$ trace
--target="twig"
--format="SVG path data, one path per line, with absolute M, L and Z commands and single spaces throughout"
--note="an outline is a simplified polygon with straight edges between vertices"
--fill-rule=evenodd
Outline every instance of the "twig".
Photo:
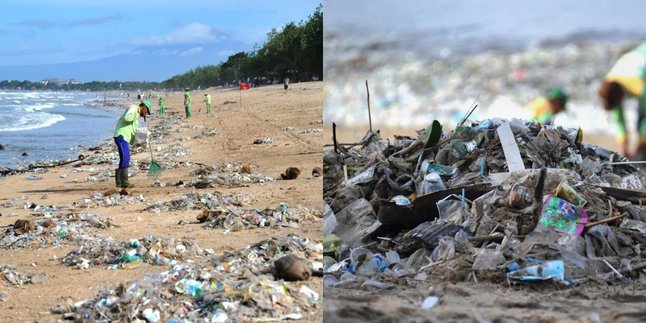
M 338 153 L 338 145 L 336 137 L 336 123 L 333 122 L 333 141 L 334 149 L 335 153 Z
M 474 107 L 475 101 L 476 103 L 480 95 L 478 95 L 474 100 L 472 104 L 470 105 L 470 109 L 463 119 L 458 125 L 458 127 L 463 125 L 478 106 L 477 103 Z
M 646 161 L 627 161 L 623 162 L 611 162 L 603 163 L 606 165 L 621 165 L 638 164 L 646 164 Z
M 638 270 L 645 268 L 646 268 L 646 262 L 642 262 L 634 266 L 631 267 L 633 268 L 626 268 L 621 271 L 621 272 L 626 273 L 632 272 Z
M 605 259 L 603 259 L 603 262 L 614 272 L 621 278 L 624 278 L 624 276 L 618 271 Z
M 57 167 L 62 166 L 83 160 L 85 158 L 79 158 L 73 160 L 58 162 L 54 164 L 47 165 L 41 164 L 31 164 L 26 167 L 27 168 L 21 169 L 4 169 L 0 170 L 0 175 L 4 176 L 6 175 L 15 174 L 19 174 L 28 172 L 41 168 L 53 168 Z
M 358 142 L 360 143 L 337 143 L 337 147 L 340 146 L 356 146 L 364 144 L 362 143 Z M 324 144 L 323 147 L 331 147 L 336 146 L 333 144 Z
M 370 96 L 368 84 L 368 80 L 365 81 L 366 85 L 367 97 L 367 101 L 369 120 L 369 126 L 371 133 L 372 131 L 371 112 L 370 107 Z
M 585 225 L 585 228 L 588 228 L 601 224 L 614 221 L 622 218 L 626 216 L 627 214 L 625 213 L 623 214 L 598 221 L 589 223 Z

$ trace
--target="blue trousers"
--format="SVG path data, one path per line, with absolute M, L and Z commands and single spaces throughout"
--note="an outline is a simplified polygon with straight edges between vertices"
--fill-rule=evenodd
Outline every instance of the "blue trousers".
M 119 169 L 125 169 L 129 167 L 130 160 L 129 143 L 124 140 L 123 136 L 117 136 L 119 137 L 114 137 L 114 140 L 117 146 L 119 155 Z

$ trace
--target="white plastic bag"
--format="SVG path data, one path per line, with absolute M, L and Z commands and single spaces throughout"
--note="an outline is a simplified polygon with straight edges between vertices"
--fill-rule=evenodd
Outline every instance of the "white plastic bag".
M 135 145 L 142 146 L 142 147 L 147 148 L 150 142 L 149 143 L 150 137 L 150 133 L 147 127 L 140 127 L 139 129 L 138 127 L 135 137 Z

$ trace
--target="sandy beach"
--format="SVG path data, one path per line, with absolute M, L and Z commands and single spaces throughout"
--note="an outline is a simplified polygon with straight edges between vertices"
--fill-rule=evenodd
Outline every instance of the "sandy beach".
M 148 235 L 191 240 L 203 248 L 212 248 L 215 254 L 240 249 L 259 241 L 293 233 L 317 241 L 321 240 L 321 223 L 316 216 L 304 219 L 294 228 L 257 228 L 224 233 L 225 229 L 206 230 L 195 219 L 202 210 L 162 210 L 157 213 L 146 210 L 151 205 L 180 198 L 183 194 L 220 192 L 224 195 L 245 196 L 243 208 L 277 208 L 280 203 L 321 210 L 322 177 L 312 177 L 312 169 L 321 166 L 323 144 L 330 141 L 322 136 L 322 82 L 292 83 L 287 92 L 279 85 L 256 88 L 240 93 L 237 89 L 208 89 L 213 101 L 212 114 L 207 114 L 203 104 L 203 91 L 193 91 L 193 117 L 185 120 L 181 92 L 171 93 L 166 100 L 166 116 L 155 114 L 148 120 L 149 128 L 167 118 L 177 119 L 158 142 L 153 143 L 155 158 L 166 169 L 156 180 L 146 176 L 151 152 L 142 149 L 131 158 L 139 167 L 130 167 L 130 181 L 136 186 L 128 191 L 133 199 L 118 205 L 97 204 L 91 208 L 78 207 L 98 193 L 109 193 L 115 186 L 114 177 L 104 178 L 117 167 L 113 162 L 88 164 L 92 159 L 48 169 L 44 172 L 30 172 L 0 178 L 0 226 L 11 226 L 19 219 L 37 221 L 32 206 L 53 206 L 71 213 L 88 213 L 110 217 L 117 226 L 91 232 L 97 236 L 111 237 L 116 241 L 135 239 Z M 165 266 L 143 264 L 131 269 L 108 270 L 105 266 L 91 266 L 87 269 L 76 269 L 62 264 L 61 259 L 79 244 L 72 242 L 57 246 L 0 249 L 1 263 L 14 265 L 17 271 L 41 277 L 37 283 L 2 288 L 7 297 L 0 304 L 1 322 L 34 321 L 57 321 L 62 315 L 49 312 L 52 306 L 93 297 L 101 288 L 141 278 L 146 274 L 166 270 Z M 240 165 L 250 164 L 253 173 L 277 179 L 289 166 L 301 169 L 300 176 L 294 180 L 279 180 L 237 185 L 220 184 L 198 189 L 178 182 L 188 183 L 196 177 L 189 173 L 207 166 L 216 168 L 228 162 L 237 172 Z M 306 282 L 293 283 L 297 287 L 305 284 L 323 296 L 322 279 L 315 277 Z M 104 145 L 103 150 L 82 152 L 96 159 L 103 154 L 114 157 L 116 146 Z M 305 321 L 322 321 L 322 306 L 302 314 Z M 163 154 L 184 145 L 186 154 Z M 268 143 L 254 144 L 254 140 L 269 138 Z M 154 98 L 154 111 L 158 106 Z

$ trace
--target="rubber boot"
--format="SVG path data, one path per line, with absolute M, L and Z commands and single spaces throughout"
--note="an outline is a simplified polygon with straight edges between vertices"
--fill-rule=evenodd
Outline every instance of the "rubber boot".
M 124 188 L 130 188 L 134 187 L 134 185 L 130 183 L 129 184 L 128 175 L 128 170 L 126 167 L 125 169 L 121 169 L 121 187 Z
M 115 169 L 115 174 L 116 186 L 117 188 L 121 188 L 122 187 L 121 174 L 121 169 Z

